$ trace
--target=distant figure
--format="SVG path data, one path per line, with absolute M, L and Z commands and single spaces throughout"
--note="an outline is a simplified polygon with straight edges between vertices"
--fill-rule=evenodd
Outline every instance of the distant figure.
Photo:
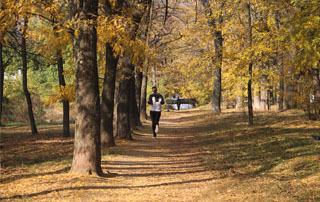
M 177 106 L 178 112 L 180 110 L 181 100 L 179 96 L 177 98 Z
M 165 104 L 164 103 L 164 100 L 162 95 L 159 93 L 157 93 L 157 88 L 155 85 L 152 89 L 153 94 L 150 95 L 147 103 L 151 105 L 150 110 L 150 115 L 152 122 L 153 138 L 156 139 L 156 136 L 159 131 L 159 122 L 161 114 L 161 105 Z

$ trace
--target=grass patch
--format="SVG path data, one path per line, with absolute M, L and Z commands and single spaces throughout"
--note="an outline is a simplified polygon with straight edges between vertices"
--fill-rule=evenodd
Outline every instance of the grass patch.
M 292 113 L 288 112 L 282 113 L 277 113 L 273 112 L 265 113 L 256 113 L 255 118 L 255 125 L 249 128 L 246 123 L 246 117 L 238 113 L 226 113 L 206 120 L 205 124 L 211 125 L 212 130 L 194 140 L 212 154 L 205 157 L 207 167 L 213 171 L 217 171 L 228 179 L 232 185 L 227 188 L 231 194 L 225 193 L 225 197 L 221 201 L 233 200 L 235 195 L 238 201 L 251 201 L 251 199 L 256 199 L 260 201 L 314 201 L 319 197 L 320 175 L 320 141 L 312 140 L 311 135 L 320 135 L 320 121 L 307 121 L 304 115 L 295 111 Z M 224 184 L 213 189 L 223 190 L 226 188 Z M 263 192 L 259 191 L 255 190 L 257 186 L 263 186 Z M 249 194 L 253 195 L 250 200 L 245 198 Z M 313 179 L 305 183 L 301 183 L 309 179 Z M 213 195 L 213 190 L 207 190 Z M 228 180 L 224 183 L 228 184 Z
M 9 122 L 5 123 L 2 125 L 10 127 L 11 126 L 26 126 L 27 124 L 28 123 L 20 122 Z

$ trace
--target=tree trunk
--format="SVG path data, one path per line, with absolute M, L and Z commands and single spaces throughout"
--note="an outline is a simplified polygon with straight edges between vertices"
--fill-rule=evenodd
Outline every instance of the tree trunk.
M 140 72 L 140 69 L 136 67 L 135 74 L 135 86 L 136 100 L 137 104 L 138 114 L 140 114 L 140 110 L 141 98 L 141 92 L 142 82 L 143 74 L 141 70 Z
M 63 136 L 66 137 L 70 137 L 70 130 L 69 113 L 69 100 L 65 99 L 62 100 L 63 108 Z M 66 85 L 63 73 L 64 72 L 63 67 L 63 59 L 61 50 L 60 49 L 57 53 L 58 59 L 57 63 L 58 69 L 59 85 L 65 87 Z
M 5 70 L 2 56 L 2 43 L 0 40 L 0 126 L 4 126 L 2 124 L 2 114 L 3 98 L 3 94 L 4 78 L 4 74 Z
M 253 65 L 252 61 L 249 65 L 248 70 L 249 75 L 248 88 L 248 113 L 249 117 L 248 122 L 249 125 L 253 125 L 253 115 L 252 98 L 252 69 Z M 248 12 L 248 16 L 249 34 L 249 43 L 250 49 L 252 46 L 252 32 L 251 15 L 251 6 L 249 2 L 247 5 Z
M 140 107 L 140 119 L 141 121 L 145 121 L 147 117 L 146 111 L 146 107 L 147 91 L 147 84 L 148 80 L 147 73 L 146 71 L 143 75 L 141 88 L 141 92 Z
M 285 88 L 285 92 L 284 101 L 285 109 L 288 110 L 294 108 L 294 104 L 293 99 L 294 88 L 292 84 L 293 81 L 291 80 L 287 82 L 286 83 Z
M 279 89 L 278 106 L 278 110 L 280 110 L 280 111 L 284 109 L 284 77 L 283 60 L 283 54 L 281 53 L 277 53 L 277 58 L 279 66 L 280 78 L 279 85 Z M 279 12 L 277 11 L 275 11 L 275 20 L 277 29 L 280 30 L 280 21 Z
M 319 113 L 320 115 L 320 82 L 319 73 L 319 69 L 317 69 L 313 68 L 312 71 L 312 78 L 314 89 L 315 100 L 314 100 L 316 108 L 315 106 L 315 113 Z
M 119 83 L 118 99 L 117 108 L 117 136 L 121 139 L 127 139 L 132 140 L 131 132 L 130 117 L 130 86 L 131 82 L 130 78 L 132 75 L 131 68 L 131 64 L 129 56 L 125 54 L 121 59 L 121 64 L 122 64 L 120 72 L 121 72 L 121 75 Z
M 215 63 L 214 78 L 214 82 L 212 102 L 212 113 L 217 114 L 221 113 L 221 86 L 222 80 L 221 71 L 223 59 L 222 57 L 223 55 L 223 42 L 222 31 L 220 30 L 215 30 L 213 34 L 215 38 L 214 40 L 215 50 Z M 221 25 L 223 21 L 222 14 L 220 14 L 218 18 L 219 27 L 221 27 Z M 220 8 L 220 12 L 222 12 L 222 9 L 224 5 L 225 4 L 221 3 Z
M 263 75 L 262 78 L 261 95 L 260 93 L 261 97 L 261 101 L 260 104 L 259 109 L 266 110 L 267 110 L 268 106 L 268 89 L 267 85 L 268 81 L 268 77 L 267 75 Z
M 135 77 L 133 74 L 130 79 L 130 101 L 129 99 L 130 107 L 130 113 L 131 129 L 132 130 L 137 129 L 135 128 L 139 125 L 141 125 L 140 119 L 137 107 L 136 92 L 135 81 Z M 131 65 L 131 70 L 134 75 L 134 65 Z
M 113 51 L 110 45 L 111 44 L 106 44 L 105 51 L 106 62 L 104 80 L 102 96 L 101 111 L 101 145 L 104 147 L 108 147 L 115 146 L 114 136 L 113 131 L 114 107 L 114 100 L 115 88 L 116 74 L 118 61 L 119 57 L 115 58 L 113 55 Z
M 212 113 L 217 114 L 221 113 L 221 79 L 221 68 L 218 68 L 214 70 L 214 83 L 212 97 Z
M 131 61 L 130 62 L 130 57 L 129 52 L 125 51 L 124 55 L 121 59 L 121 79 L 119 89 L 119 93 L 117 111 L 117 137 L 124 139 L 132 139 L 131 131 L 135 126 L 137 122 L 138 113 L 136 108 L 137 104 L 136 103 L 135 94 L 134 67 Z M 139 3 L 145 9 L 137 10 L 133 13 L 133 17 L 134 23 L 128 25 L 127 29 L 131 40 L 134 40 L 137 36 L 137 32 L 142 18 L 146 13 L 150 7 L 152 0 L 144 0 Z
M 26 40 L 26 38 L 25 38 L 28 22 L 28 21 L 26 18 L 24 21 L 24 26 L 22 36 L 22 42 L 21 47 L 23 70 L 22 68 L 23 86 L 23 90 L 26 98 L 28 109 L 29 118 L 32 132 L 32 134 L 36 134 L 38 133 L 37 128 L 35 122 L 33 110 L 31 97 L 29 91 L 28 92 L 27 79 L 27 72 L 28 68 L 27 59 Z
M 136 100 L 140 101 L 139 102 L 139 110 L 140 122 L 145 121 L 147 117 L 146 110 L 147 85 L 148 81 L 148 75 L 147 77 L 148 71 L 148 58 L 146 57 L 143 63 L 143 72 L 139 75 L 139 79 L 141 79 L 140 92 L 140 98 Z M 143 29 L 144 33 L 143 33 L 141 38 L 146 41 L 145 42 L 146 46 L 149 46 L 149 41 L 150 37 L 149 30 L 151 30 L 152 26 L 152 22 L 153 10 L 154 3 L 152 2 L 151 1 L 147 10 L 147 16 L 144 23 L 146 27 Z
M 284 85 L 284 78 L 283 61 L 283 57 L 281 53 L 280 60 L 280 65 L 279 69 L 280 73 L 279 90 L 278 108 L 278 110 L 283 110 L 284 108 L 284 88 L 285 90 Z
M 152 86 L 157 86 L 156 70 L 156 69 L 155 65 L 153 65 L 152 68 Z
M 75 9 L 73 16 L 74 20 L 79 22 L 75 27 L 78 33 L 79 34 L 73 36 L 73 43 L 76 74 L 76 106 L 77 114 L 75 128 L 75 133 L 74 150 L 72 166 L 70 171 L 71 173 L 86 174 L 91 174 L 102 175 L 101 163 L 100 132 L 100 111 L 99 90 L 98 79 L 97 56 L 97 33 L 94 23 L 84 23 L 89 20 L 95 22 L 98 11 L 98 0 L 74 0 L 71 9 Z
M 224 3 L 220 3 L 220 12 L 219 17 L 215 18 L 211 8 L 209 7 L 211 6 L 207 0 L 202 0 L 202 4 L 207 8 L 206 11 L 207 18 L 208 22 L 209 25 L 212 29 L 211 33 L 214 38 L 215 54 L 213 61 L 215 68 L 213 75 L 213 80 L 214 80 L 213 84 L 212 101 L 212 113 L 217 114 L 221 113 L 221 83 L 222 79 L 221 74 L 221 70 L 223 58 L 222 59 L 223 53 L 223 41 L 222 32 L 219 28 L 223 21 L 222 10 L 224 6 Z M 220 23 L 218 27 L 216 23 Z
M 253 64 L 251 62 L 249 65 L 249 70 L 250 80 L 248 82 L 248 112 L 249 116 L 248 123 L 249 125 L 253 125 L 253 115 L 252 98 L 252 87 L 251 89 L 252 81 L 252 68 Z

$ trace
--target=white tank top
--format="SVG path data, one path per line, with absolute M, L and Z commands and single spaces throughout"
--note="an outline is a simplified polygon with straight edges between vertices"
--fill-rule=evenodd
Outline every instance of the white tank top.
M 152 97 L 152 103 L 153 103 L 150 108 L 150 112 L 151 111 L 161 112 L 161 103 L 162 99 L 160 97 L 156 103 L 155 97 Z

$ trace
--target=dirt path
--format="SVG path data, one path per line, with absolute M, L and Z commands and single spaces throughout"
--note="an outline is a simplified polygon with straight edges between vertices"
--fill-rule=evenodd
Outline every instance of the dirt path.
M 311 135 L 319 134 L 320 122 L 314 122 L 306 121 L 304 116 L 299 117 L 291 112 L 286 114 L 271 112 L 266 114 L 256 115 L 256 123 L 254 127 L 247 128 L 247 120 L 242 113 L 225 113 L 219 116 L 211 117 L 208 110 L 195 109 L 181 112 L 164 113 L 160 123 L 160 135 L 156 140 L 152 139 L 150 121 L 148 121 L 134 133 L 134 141 L 116 140 L 117 146 L 103 150 L 102 166 L 104 171 L 107 175 L 103 177 L 73 175 L 68 173 L 72 162 L 73 138 L 61 138 L 61 125 L 39 127 L 40 135 L 31 135 L 26 127 L 13 128 L 7 127 L 1 130 L 1 165 L 0 201 L 16 201 L 37 202 L 41 201 L 78 202 L 90 201 L 115 202 L 130 202 L 177 201 L 181 202 L 244 201 L 320 201 L 319 194 L 320 169 L 319 164 L 319 142 L 312 139 Z
M 117 180 L 117 184 L 121 189 L 108 192 L 108 196 L 118 201 L 148 201 L 196 201 L 204 192 L 214 179 L 212 172 L 208 171 L 203 165 L 203 151 L 192 142 L 196 134 L 192 134 L 191 126 L 189 121 L 188 114 L 180 113 L 164 116 L 161 121 L 160 134 L 156 140 L 152 139 L 149 126 L 142 127 L 140 132 L 134 136 L 135 138 L 134 144 L 129 144 L 124 148 L 125 154 L 115 157 L 111 160 L 103 161 L 103 168 L 112 173 L 116 173 L 116 177 L 112 179 Z
M 197 116 L 202 116 L 201 112 L 187 112 L 177 113 L 164 113 L 160 125 L 160 134 L 156 140 L 152 139 L 150 121 L 145 122 L 134 135 L 134 141 L 127 141 L 117 140 L 117 147 L 111 148 L 104 152 L 110 153 L 103 156 L 102 162 L 103 172 L 108 173 L 107 177 L 81 176 L 72 175 L 66 172 L 70 169 L 72 150 L 72 138 L 68 139 L 57 137 L 58 133 L 54 137 L 46 132 L 46 127 L 40 130 L 40 137 L 26 137 L 29 142 L 19 143 L 12 148 L 24 152 L 17 153 L 15 158 L 7 162 L 15 162 L 19 156 L 21 162 L 31 162 L 32 158 L 43 159 L 43 163 L 34 164 L 30 167 L 18 165 L 13 169 L 6 169 L 5 176 L 2 180 L 0 195 L 3 201 L 88 201 L 135 201 L 139 202 L 156 201 L 177 201 L 181 202 L 198 201 L 214 180 L 213 174 L 203 166 L 204 151 L 193 142 L 198 130 L 192 126 Z M 67 160 L 58 159 L 54 161 L 48 161 L 49 155 L 60 155 L 69 156 Z M 32 153 L 26 151 L 42 151 Z M 63 148 L 63 152 L 56 152 Z

